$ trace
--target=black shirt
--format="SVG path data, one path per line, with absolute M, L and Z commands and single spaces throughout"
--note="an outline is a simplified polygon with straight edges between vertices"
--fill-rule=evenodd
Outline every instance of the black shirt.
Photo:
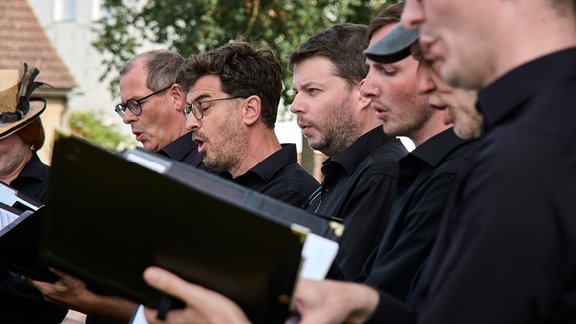
M 15 277 L 0 269 L 0 323 L 61 323 L 68 311 L 66 308 L 58 307 L 46 302 L 42 294 L 34 287 L 18 277 Z M 32 158 L 24 167 L 18 176 L 9 185 L 28 197 L 40 202 L 44 201 L 46 190 L 46 184 L 49 168 L 44 164 L 40 160 L 35 153 Z
M 363 266 L 371 252 L 376 249 L 384 232 L 389 212 L 395 196 L 398 173 L 398 160 L 407 154 L 407 150 L 399 140 L 388 136 L 384 133 L 382 127 L 377 127 L 362 136 L 340 154 L 330 158 L 323 163 L 322 172 L 325 178 L 322 184 L 322 190 L 318 198 L 313 201 L 307 209 L 321 215 L 342 219 L 345 226 L 344 233 L 340 241 L 339 251 L 329 272 L 328 277 L 344 280 L 357 281 Z
M 308 197 L 319 185 L 318 181 L 298 164 L 296 148 L 295 144 L 282 144 L 282 148 L 243 174 L 233 179 L 234 182 L 253 190 L 285 202 L 298 207 L 302 206 Z
M 197 144 L 192 139 L 192 133 L 189 132 L 170 143 L 155 153 L 168 158 L 174 161 L 181 162 L 193 166 L 211 173 L 217 174 L 226 178 L 230 178 L 229 173 L 208 167 L 203 162 L 203 156 L 198 151 Z
M 440 230 L 437 242 L 432 251 L 409 304 L 404 307 L 383 294 L 373 319 L 390 323 L 408 323 L 415 321 L 429 323 L 576 323 L 576 87 L 576 49 L 569 49 L 545 56 L 518 67 L 479 92 L 479 109 L 485 114 L 486 134 L 468 168 L 461 176 L 455 188 L 456 194 Z
M 416 149 L 400 160 L 400 173 L 398 183 L 398 196 L 393 206 L 383 239 L 377 251 L 371 257 L 376 260 L 373 265 L 370 260 L 366 266 L 365 271 L 369 275 L 365 283 L 379 288 L 397 298 L 404 299 L 416 274 L 421 267 L 429 253 L 435 241 L 439 225 L 447 203 L 455 183 L 458 171 L 477 141 L 463 140 L 456 136 L 451 128 L 436 135 L 420 145 Z
M 40 203 L 44 202 L 47 188 L 46 186 L 48 177 L 49 167 L 40 161 L 36 153 L 34 154 L 29 162 L 24 167 L 18 176 L 11 182 L 10 186 L 15 189 Z

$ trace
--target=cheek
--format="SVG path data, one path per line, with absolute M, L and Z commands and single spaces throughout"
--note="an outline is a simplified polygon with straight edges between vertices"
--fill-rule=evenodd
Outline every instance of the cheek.
M 403 82 L 395 84 L 392 88 L 391 86 L 387 97 L 390 101 L 395 103 L 395 104 L 401 106 L 397 108 L 401 109 L 405 105 L 410 102 L 415 100 L 418 96 L 416 89 L 416 85 L 409 82 Z

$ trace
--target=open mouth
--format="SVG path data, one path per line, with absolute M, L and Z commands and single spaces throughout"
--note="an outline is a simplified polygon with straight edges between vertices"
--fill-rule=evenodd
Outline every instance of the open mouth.
M 141 141 L 143 136 L 143 133 L 142 132 L 134 131 L 132 132 L 135 137 L 135 138 L 137 141 Z
M 202 153 L 203 149 L 204 141 L 197 137 L 195 137 L 194 136 L 193 141 L 198 147 L 198 152 Z

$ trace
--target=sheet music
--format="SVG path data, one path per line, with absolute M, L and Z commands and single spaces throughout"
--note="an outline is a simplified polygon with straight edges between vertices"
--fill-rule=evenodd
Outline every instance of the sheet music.
M 18 217 L 19 217 L 19 214 L 16 214 L 4 209 L 1 209 L 0 207 L 0 230 L 2 229 L 11 223 Z
M 21 198 L 17 195 L 17 191 L 0 181 L 0 202 L 1 202 L 9 206 L 13 206 L 17 202 L 19 202 L 26 206 L 35 211 L 39 208 L 30 202 Z

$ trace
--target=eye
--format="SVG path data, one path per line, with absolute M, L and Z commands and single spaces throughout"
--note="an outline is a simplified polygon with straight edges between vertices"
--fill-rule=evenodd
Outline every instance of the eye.
M 382 74 L 386 76 L 393 76 L 397 74 L 398 72 L 398 70 L 394 67 L 390 65 L 380 64 L 374 64 L 372 67 L 380 74 Z
M 307 88 L 307 92 L 310 94 L 315 94 L 321 91 L 319 90 L 321 89 L 315 88 Z
M 196 104 L 197 109 L 202 111 L 203 112 L 209 108 L 210 108 L 210 103 L 208 102 L 202 102 L 198 101 Z

